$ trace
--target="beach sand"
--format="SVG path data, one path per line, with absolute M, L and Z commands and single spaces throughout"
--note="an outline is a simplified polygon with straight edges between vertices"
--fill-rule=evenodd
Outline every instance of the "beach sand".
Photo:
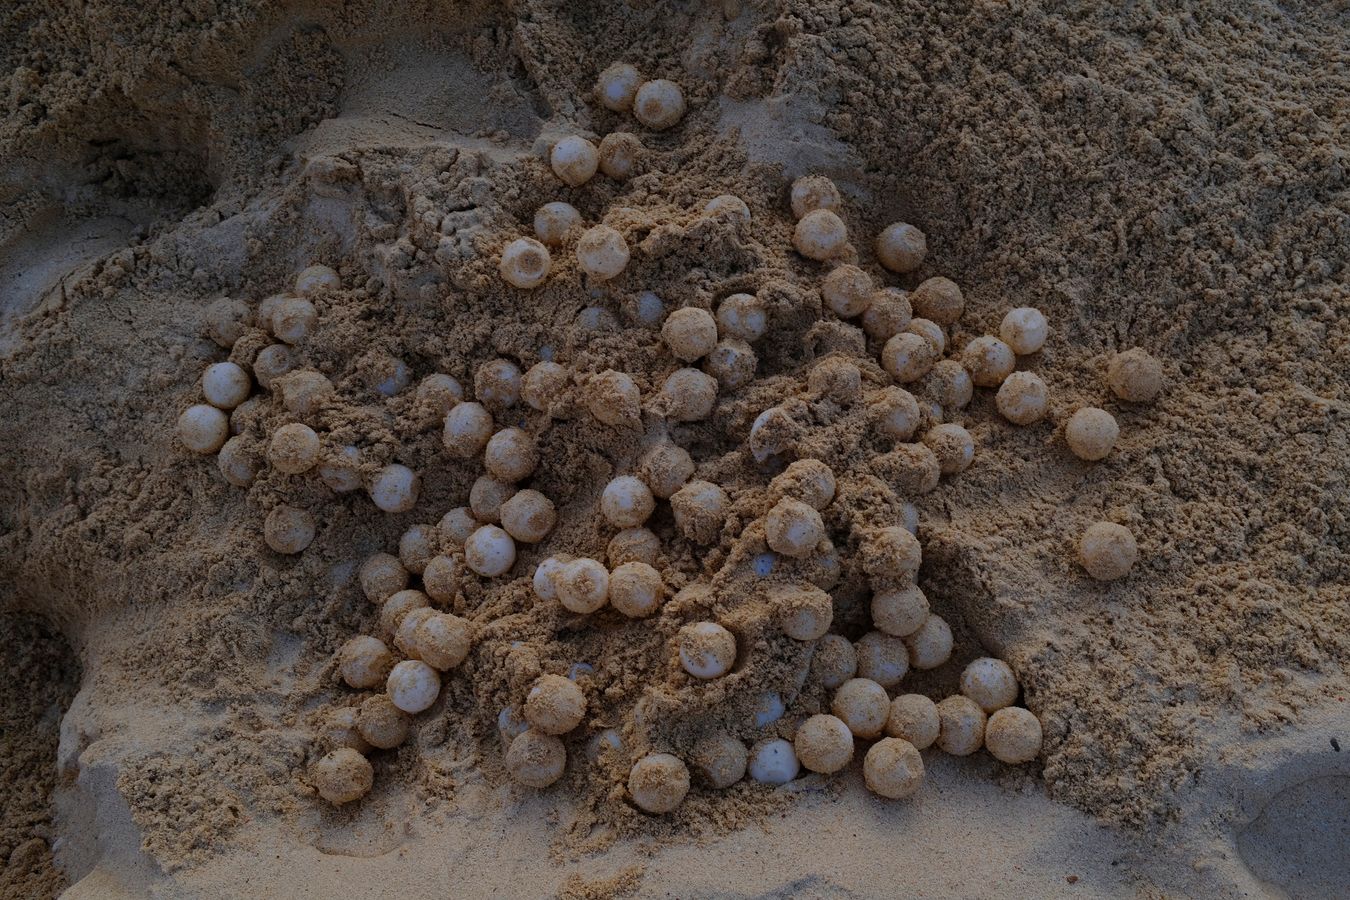
M 464 896 L 613 897 L 1333 896 L 1346 884 L 1350 763 L 1350 270 L 1349 83 L 1344 5 L 1194 4 L 1186 10 L 986 3 L 408 4 L 174 3 L 142 9 L 102 1 L 65 12 L 19 3 L 0 18 L 7 102 L 0 135 L 0 614 L 6 687 L 0 690 L 0 897 Z M 943 698 L 972 658 L 1006 659 L 1046 734 L 1040 757 L 1024 767 L 925 750 L 926 784 L 911 800 L 884 801 L 863 789 L 859 757 L 840 775 L 714 791 L 698 783 L 677 813 L 644 817 L 622 790 L 633 752 L 687 749 L 702 728 L 744 726 L 768 692 L 779 692 L 787 713 L 754 734 L 781 737 L 825 702 L 799 646 L 777 635 L 755 644 L 757 663 L 698 693 L 672 660 L 675 614 L 588 627 L 535 603 L 528 576 L 549 553 L 602 556 L 612 531 L 595 512 L 602 487 L 631 469 L 658 426 L 615 430 L 581 414 L 542 426 L 536 486 L 560 511 L 555 536 L 522 552 L 512 575 L 468 588 L 455 609 L 480 627 L 475 649 L 401 748 L 372 754 L 376 787 L 361 802 L 334 809 L 312 787 L 319 720 L 362 696 L 338 683 L 332 657 L 346 639 L 378 628 L 355 574 L 364 560 L 466 501 L 480 464 L 454 461 L 411 396 L 378 396 L 392 359 L 472 385 L 479 365 L 504 356 L 527 368 L 550 353 L 582 376 L 618 368 L 650 398 L 674 365 L 654 332 L 631 325 L 639 291 L 706 308 L 733 291 L 757 291 L 771 313 L 754 382 L 722 393 L 711 419 L 668 427 L 732 501 L 723 532 L 702 546 L 678 536 L 666 503 L 654 515 L 667 587 L 716 583 L 714 609 L 731 610 L 745 582 L 728 576 L 762 541 L 767 475 L 744 449 L 755 416 L 780 403 L 812 410 L 790 450 L 829 462 L 841 488 L 824 515 L 844 562 L 833 592 L 836 628 L 854 639 L 869 628 L 855 536 L 914 502 L 925 559 L 917 581 L 956 636 L 952 662 L 908 677 L 903 688 Z M 953 416 L 976 440 L 974 463 L 922 495 L 896 489 L 860 418 L 802 387 L 815 362 L 831 354 L 857 362 L 869 390 L 890 382 L 858 331 L 820 312 L 821 266 L 791 252 L 790 182 L 816 172 L 836 181 L 856 261 L 887 286 L 948 276 L 966 296 L 948 345 L 995 332 L 1009 308 L 1034 305 L 1051 323 L 1045 350 L 1018 362 L 1050 386 L 1049 419 L 1021 429 L 999 417 L 989 389 Z M 206 337 L 205 310 L 224 296 L 255 308 L 315 262 L 335 268 L 342 288 L 318 297 L 319 331 L 299 351 L 340 396 L 313 419 L 326 441 L 360 443 L 364 476 L 396 460 L 423 476 L 413 511 L 383 515 L 366 498 L 264 468 L 248 489 L 226 484 L 213 457 L 188 453 L 173 433 L 206 365 L 230 358 L 247 365 L 270 337 L 253 327 L 228 351 Z M 497 716 L 538 672 L 587 662 L 588 723 L 568 740 L 568 773 L 544 792 L 514 786 L 503 767 Z M 543 203 L 561 199 L 625 232 L 635 252 L 626 272 L 600 289 L 584 281 L 564 248 L 547 285 L 526 294 L 501 283 L 496 257 Z M 645 146 L 639 176 L 567 188 L 548 171 L 547 150 L 560 135 L 633 131 Z M 689 112 L 660 133 L 593 101 L 595 76 L 614 61 L 681 84 Z M 1096 583 L 1077 564 L 1077 536 L 1099 519 L 1129 526 L 1141 555 L 1126 579 Z M 1103 377 L 1113 354 L 1139 346 L 1162 362 L 1164 390 L 1148 405 L 1118 402 Z M 1106 460 L 1085 464 L 1066 450 L 1063 420 L 1089 404 L 1114 413 L 1122 435 Z M 923 229 L 929 254 L 917 273 L 894 276 L 875 263 L 871 240 L 895 220 Z M 282 503 L 311 511 L 319 534 L 304 554 L 282 557 L 263 543 L 263 518 Z M 263 392 L 240 420 L 255 451 L 288 414 Z M 624 750 L 589 763 L 584 742 L 602 726 L 623 730 Z M 720 193 L 744 199 L 750 223 L 709 219 L 700 209 Z

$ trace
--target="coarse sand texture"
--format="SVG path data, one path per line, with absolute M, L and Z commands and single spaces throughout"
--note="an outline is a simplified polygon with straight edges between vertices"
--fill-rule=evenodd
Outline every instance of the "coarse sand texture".
M 1346 20 L 1335 4 L 1082 7 L 744 0 L 718 3 L 206 3 L 91 3 L 17 4 L 0 20 L 5 106 L 0 118 L 0 601 L 8 688 L 0 689 L 0 897 L 440 895 L 444 896 L 981 896 L 1195 896 L 1334 896 L 1344 857 L 1334 838 L 1350 743 L 1350 486 Z

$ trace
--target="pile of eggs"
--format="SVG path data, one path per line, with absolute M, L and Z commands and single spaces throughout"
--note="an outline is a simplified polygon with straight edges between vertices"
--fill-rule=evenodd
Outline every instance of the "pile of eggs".
M 666 502 L 678 537 L 704 547 L 718 543 L 734 499 L 726 488 L 698 476 L 697 462 L 660 427 L 630 472 L 613 477 L 598 497 L 596 512 L 613 532 L 604 562 L 591 557 L 547 556 L 529 573 L 516 572 L 519 548 L 547 543 L 560 519 L 553 500 L 527 484 L 541 464 L 538 435 L 493 415 L 523 403 L 544 417 L 586 414 L 605 427 L 645 431 L 644 422 L 700 422 L 712 418 L 719 396 L 750 383 L 759 367 L 754 345 L 770 330 L 769 309 L 754 293 L 731 293 L 712 309 L 690 306 L 670 311 L 649 291 L 637 298 L 640 321 L 659 328 L 661 350 L 678 367 L 646 398 L 630 372 L 580 373 L 548 358 L 525 371 L 508 359 L 492 359 L 477 369 L 471 400 L 456 378 L 437 372 L 424 378 L 416 393 L 441 415 L 441 444 L 450 461 L 483 467 L 464 505 L 405 532 L 396 554 L 378 553 L 359 569 L 360 588 L 379 609 L 374 632 L 347 640 L 333 661 L 339 679 L 365 697 L 328 713 L 312 778 L 319 795 L 337 805 L 360 799 L 374 786 L 370 753 L 398 747 L 474 649 L 479 625 L 450 611 L 469 578 L 501 585 L 528 574 L 535 599 L 576 617 L 575 627 L 603 628 L 607 607 L 633 621 L 663 616 L 671 593 L 658 567 L 663 543 L 646 522 Z M 1020 687 L 1006 662 L 977 658 L 961 674 L 959 693 L 940 700 L 898 690 L 908 671 L 937 668 L 953 654 L 953 633 L 916 583 L 922 557 L 916 519 L 857 533 L 861 566 L 871 583 L 870 630 L 854 642 L 834 631 L 830 571 L 839 565 L 822 512 L 835 500 L 835 472 L 817 458 L 788 459 L 795 413 L 784 404 L 764 410 L 751 427 L 745 450 L 766 469 L 782 469 L 767 487 L 777 500 L 752 527 L 764 536 L 756 572 L 772 571 L 775 559 L 820 563 L 823 579 L 761 591 L 767 615 L 784 636 L 812 647 L 810 669 L 829 696 L 828 711 L 802 717 L 791 734 L 747 742 L 725 730 L 711 732 L 688 749 L 641 747 L 627 772 L 627 795 L 642 812 L 662 815 L 678 808 L 692 787 L 691 769 L 710 787 L 723 790 L 743 780 L 781 786 L 807 771 L 829 776 L 848 767 L 862 741 L 865 786 L 883 798 L 909 797 L 924 781 L 923 750 L 932 746 L 961 757 L 983 748 L 1005 764 L 1027 763 L 1041 752 L 1041 724 L 1018 700 Z M 1012 308 L 993 334 L 950 348 L 948 334 L 966 309 L 962 290 L 947 277 L 926 278 L 912 292 L 880 285 L 854 262 L 840 191 L 828 178 L 811 174 L 791 184 L 792 246 L 803 258 L 829 267 L 818 281 L 822 315 L 853 324 L 871 341 L 890 384 L 865 393 L 863 374 L 850 360 L 827 356 L 805 375 L 803 397 L 857 409 L 909 468 L 900 493 L 922 493 L 971 466 L 977 450 L 970 432 L 949 417 L 969 404 L 977 388 L 993 390 L 998 414 L 1016 426 L 1031 426 L 1050 416 L 1050 390 L 1039 376 L 1016 365 L 1046 345 L 1050 323 L 1035 307 Z M 214 454 L 226 482 L 247 488 L 265 465 L 288 477 L 317 477 L 338 494 L 363 488 L 384 513 L 407 513 L 419 502 L 420 475 L 399 463 L 363 469 L 357 447 L 330 445 L 305 419 L 336 390 L 324 374 L 299 367 L 295 350 L 320 324 L 314 299 L 341 288 L 336 271 L 313 265 L 299 274 L 292 293 L 263 299 L 252 318 L 275 340 L 244 362 L 212 362 L 200 378 L 202 400 L 180 414 L 177 436 L 194 453 Z M 561 779 L 568 766 L 567 736 L 586 725 L 597 701 L 579 683 L 571 673 L 541 672 L 498 717 L 506 772 L 520 785 L 541 789 Z M 577 208 L 558 200 L 536 210 L 532 236 L 507 241 L 497 262 L 500 277 L 513 288 L 530 291 L 548 282 L 554 253 L 568 247 L 591 283 L 623 274 L 634 253 L 622 232 L 603 224 L 584 229 Z M 728 677 L 747 654 L 734 621 L 683 621 L 667 648 L 689 691 Z M 601 104 L 657 131 L 677 125 L 687 109 L 679 86 L 663 79 L 644 81 L 634 67 L 619 63 L 602 73 L 595 93 Z M 548 153 L 550 170 L 569 188 L 581 188 L 598 172 L 621 181 L 635 174 L 644 146 L 632 133 L 613 133 L 596 145 L 579 135 L 560 138 Z M 1089 576 L 1107 581 L 1126 575 L 1139 556 L 1132 533 L 1121 525 L 1101 521 L 1085 531 L 1077 549 Z M 1109 456 L 1120 434 L 1115 418 L 1104 409 L 1084 406 L 1063 423 L 1064 443 L 1082 461 Z M 1140 349 L 1113 357 L 1105 377 L 1116 398 L 1132 403 L 1151 402 L 1162 386 L 1161 366 Z M 872 252 L 883 270 L 902 275 L 919 270 L 927 254 L 926 235 L 913 225 L 897 221 L 876 234 Z M 241 437 L 234 413 L 252 401 L 254 385 L 276 393 L 292 420 L 273 429 L 260 456 Z M 278 554 L 302 553 L 316 537 L 312 512 L 283 505 L 270 509 L 263 526 L 264 542 Z M 220 346 L 231 349 L 247 327 L 249 308 L 228 299 L 211 308 L 207 330 Z M 750 222 L 749 205 L 725 194 L 706 203 L 703 214 Z M 590 737 L 587 755 L 624 751 L 625 736 L 609 726 Z M 412 373 L 398 362 L 380 392 L 390 396 L 408 387 Z

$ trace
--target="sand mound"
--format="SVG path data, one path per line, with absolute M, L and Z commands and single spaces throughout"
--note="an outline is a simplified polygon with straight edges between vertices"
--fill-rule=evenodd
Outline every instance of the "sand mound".
M 931 274 L 955 279 L 967 301 L 950 343 L 994 332 L 1010 307 L 1043 309 L 1054 336 L 1030 367 L 1049 387 L 1050 421 L 1011 427 L 982 390 L 962 416 L 978 447 L 972 467 L 929 494 L 902 497 L 855 426 L 823 427 L 800 442 L 839 475 L 837 622 L 853 638 L 867 628 L 867 593 L 845 525 L 916 504 L 925 561 L 918 582 L 956 635 L 953 663 L 909 678 L 905 688 L 944 697 L 969 659 L 992 654 L 1010 662 L 1045 729 L 1045 753 L 1029 773 L 999 775 L 1144 836 L 1168 835 L 1182 868 L 1139 877 L 1196 891 L 1251 883 L 1226 838 L 1294 780 L 1335 776 L 1350 635 L 1347 508 L 1346 74 L 1335 66 L 1346 32 L 1334 9 L 1053 10 L 1013 5 L 723 4 L 722 9 L 524 4 L 517 8 L 349 5 L 340 12 L 279 6 L 129 10 L 108 4 L 65 14 L 21 4 L 2 23 L 8 94 L 0 249 L 0 605 L 41 614 L 70 637 L 85 673 L 57 755 L 62 869 L 87 887 L 224 876 L 212 866 L 271 840 L 365 862 L 437 828 L 450 835 L 518 817 L 502 768 L 498 718 L 539 668 L 586 661 L 596 709 L 628 709 L 669 666 L 662 624 L 628 623 L 644 640 L 601 635 L 537 612 L 527 576 L 546 554 L 603 556 L 612 530 L 595 514 L 601 488 L 633 467 L 645 439 L 577 416 L 543 433 L 534 484 L 560 511 L 552 543 L 521 555 L 513 581 L 465 597 L 486 632 L 403 748 L 376 757 L 376 792 L 360 812 L 324 809 L 309 784 L 318 718 L 354 696 L 335 681 L 332 656 L 349 636 L 375 630 L 377 613 L 356 584 L 359 563 L 467 500 L 478 466 L 452 464 L 410 396 L 379 397 L 391 360 L 471 386 L 480 364 L 504 356 L 525 368 L 550 354 L 581 375 L 629 371 L 647 398 L 673 367 L 652 331 L 633 327 L 638 293 L 655 289 L 672 309 L 751 290 L 770 308 L 754 384 L 721 394 L 714 418 L 673 428 L 700 468 L 732 495 L 725 529 L 709 547 L 677 539 L 663 506 L 652 528 L 663 537 L 662 573 L 672 592 L 748 560 L 769 501 L 765 475 L 742 449 L 758 414 L 797 395 L 821 359 L 878 357 L 820 309 L 820 267 L 792 253 L 791 179 L 819 171 L 839 184 L 859 260 L 879 277 L 869 237 L 894 220 L 922 227 L 930 250 L 920 271 L 884 281 L 910 290 Z M 343 397 L 315 417 L 326 437 L 361 446 L 363 475 L 396 461 L 423 475 L 419 504 L 408 514 L 377 514 L 362 492 L 336 497 L 322 482 L 266 471 L 245 491 L 175 442 L 173 425 L 206 365 L 227 357 L 203 332 L 207 306 L 225 296 L 256 306 L 316 261 L 337 270 L 342 288 L 317 300 L 321 328 L 302 350 Z M 796 796 L 745 784 L 724 794 L 696 790 L 676 815 L 655 822 L 627 806 L 617 760 L 569 767 L 547 834 L 530 846 L 609 846 L 618 836 L 722 835 Z M 635 252 L 625 274 L 592 296 L 563 253 L 554 280 L 526 296 L 502 283 L 495 259 L 505 241 L 528 233 L 536 207 L 559 198 L 623 231 Z M 689 108 L 679 126 L 653 133 L 591 101 L 596 74 L 616 60 L 681 83 Z M 638 176 L 565 188 L 547 168 L 546 150 L 560 134 L 639 133 L 645 150 Z M 803 665 L 786 642 L 698 719 L 741 723 L 778 690 L 787 727 L 822 702 L 818 691 L 782 692 Z M 1078 535 L 1101 518 L 1129 526 L 1142 552 L 1128 579 L 1098 584 L 1076 564 Z M 53 840 L 28 803 L 4 813 L 5 877 L 19 894 L 53 890 L 50 862 L 34 861 L 32 839 Z M 1153 406 L 1116 405 L 1103 382 L 1109 357 L 1140 346 L 1162 361 L 1166 390 Z M 1111 456 L 1089 465 L 1067 452 L 1060 426 L 1076 407 L 1109 406 L 1122 430 Z M 311 510 L 318 536 L 299 557 L 268 551 L 262 522 L 280 504 Z M 1259 875 L 1297 889 L 1298 878 L 1248 848 L 1302 800 L 1284 793 L 1243 845 Z M 565 892 L 636 890 L 637 871 L 585 871 Z M 701 214 L 707 200 L 730 192 L 750 205 L 749 226 Z M 643 740 L 688 743 L 690 721 L 657 714 Z M 255 408 L 245 431 L 258 443 L 285 419 L 275 404 Z M 230 351 L 250 365 L 261 331 Z M 654 862 L 653 890 L 680 873 Z

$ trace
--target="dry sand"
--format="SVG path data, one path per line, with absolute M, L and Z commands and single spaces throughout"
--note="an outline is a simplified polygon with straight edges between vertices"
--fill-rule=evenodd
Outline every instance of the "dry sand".
M 1350 696 L 1350 322 L 1347 22 L 1343 4 L 1048 7 L 1019 4 L 726 3 L 718 4 L 373 4 L 95 3 L 68 12 L 14 3 L 0 19 L 7 102 L 0 132 L 0 588 L 6 685 L 0 692 L 0 889 L 5 897 L 273 896 L 990 896 L 1334 896 L 1347 884 Z M 987 390 L 962 414 L 979 447 L 972 468 L 916 500 L 926 561 L 919 581 L 958 638 L 954 663 L 905 684 L 941 697 L 967 660 L 990 653 L 1010 662 L 1047 734 L 1041 760 L 1020 769 L 928 751 L 929 782 L 912 802 L 884 803 L 862 790 L 857 761 L 843 777 L 693 794 L 676 815 L 652 821 L 621 801 L 621 765 L 572 765 L 564 782 L 541 794 L 512 787 L 502 771 L 495 716 L 531 670 L 510 643 L 596 663 L 613 709 L 627 709 L 667 664 L 640 629 L 606 639 L 533 613 L 525 578 L 467 599 L 491 631 L 404 748 L 375 756 L 376 790 L 354 809 L 328 809 L 308 784 L 317 716 L 356 697 L 333 679 L 332 652 L 375 619 L 353 578 L 360 561 L 465 500 L 477 467 L 449 464 L 435 432 L 405 399 L 375 402 L 367 386 L 387 354 L 471 384 L 478 364 L 503 354 L 529 366 L 547 344 L 579 372 L 623 368 L 649 393 L 664 375 L 650 334 L 586 331 L 574 268 L 528 296 L 503 288 L 493 256 L 546 200 L 568 199 L 593 223 L 608 214 L 640 249 L 627 273 L 596 300 L 622 322 L 632 293 L 652 287 L 679 306 L 751 287 L 770 298 L 774 331 L 759 347 L 759 381 L 724 398 L 713 422 L 679 427 L 701 470 L 733 491 L 738 529 L 768 508 L 762 478 L 738 450 L 756 414 L 791 394 L 814 358 L 852 347 L 847 330 L 817 325 L 819 268 L 790 253 L 787 184 L 809 171 L 836 179 L 861 261 L 873 269 L 868 237 L 899 218 L 928 233 L 929 259 L 902 287 L 937 273 L 957 280 L 968 299 L 954 342 L 993 330 L 1008 307 L 1034 304 L 1049 316 L 1053 338 L 1029 367 L 1050 385 L 1053 422 L 1018 429 L 999 419 Z M 314 261 L 336 267 L 344 289 L 319 303 L 323 329 L 304 352 L 352 401 L 322 413 L 325 433 L 363 443 L 370 466 L 397 458 L 425 473 L 414 512 L 384 517 L 360 493 L 336 500 L 321 484 L 267 472 L 242 491 L 172 438 L 204 365 L 227 357 L 203 335 L 204 308 L 222 295 L 256 304 Z M 594 514 L 599 488 L 633 459 L 640 442 L 579 418 L 549 430 L 537 485 L 558 503 L 563 522 L 549 551 L 602 553 L 608 534 Z M 540 160 L 555 135 L 636 130 L 649 150 L 641 177 L 564 189 Z M 590 101 L 595 74 L 615 60 L 682 83 L 690 109 L 681 125 L 656 135 Z M 873 456 L 844 418 L 809 448 L 842 475 L 831 528 L 893 512 L 897 497 L 870 482 Z M 1103 517 L 1133 529 L 1142 557 L 1127 580 L 1091 582 L 1073 560 L 1077 534 Z M 1164 362 L 1165 393 L 1148 407 L 1111 403 L 1102 378 L 1110 354 L 1141 346 Z M 1080 405 L 1108 405 L 1122 425 L 1117 450 L 1095 465 L 1071 457 L 1056 424 Z M 314 510 L 320 536 L 299 558 L 267 551 L 261 521 L 280 502 Z M 733 529 L 707 553 L 675 540 L 662 568 L 673 587 L 712 573 L 752 540 Z M 738 719 L 800 662 L 771 647 L 766 668 L 706 716 Z M 702 220 L 696 209 L 722 192 L 744 197 L 755 219 L 743 230 Z M 847 570 L 835 602 L 847 627 L 865 628 L 865 589 Z M 248 418 L 258 441 L 284 419 L 269 405 Z M 782 725 L 820 701 L 804 690 Z M 232 351 L 242 362 L 264 339 L 253 333 Z M 642 739 L 682 740 L 676 724 Z

